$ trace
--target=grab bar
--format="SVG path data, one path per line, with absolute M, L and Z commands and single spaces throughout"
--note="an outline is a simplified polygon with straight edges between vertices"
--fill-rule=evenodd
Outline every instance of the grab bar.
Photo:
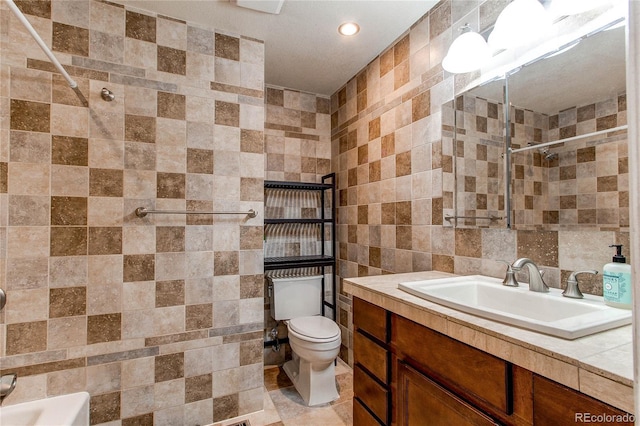
M 521 148 L 516 149 L 508 148 L 511 153 L 513 154 L 530 150 L 535 149 L 543 148 L 544 147 L 583 139 L 608 133 L 612 133 L 618 131 L 626 130 L 628 127 L 628 125 L 624 125 L 613 128 L 596 131 L 590 133 L 557 140 L 544 143 L 531 145 Z
M 458 219 L 484 219 L 489 220 L 491 221 L 504 219 L 504 217 L 496 216 L 490 215 L 492 216 L 454 216 L 446 215 L 444 219 L 450 222 L 451 220 Z
M 136 216 L 143 218 L 149 214 L 186 214 L 209 215 L 239 215 L 241 214 L 246 215 L 250 218 L 254 218 L 257 216 L 257 212 L 251 208 L 249 211 L 230 211 L 226 212 L 204 211 L 190 211 L 168 210 L 150 210 L 143 207 L 138 207 L 135 211 Z

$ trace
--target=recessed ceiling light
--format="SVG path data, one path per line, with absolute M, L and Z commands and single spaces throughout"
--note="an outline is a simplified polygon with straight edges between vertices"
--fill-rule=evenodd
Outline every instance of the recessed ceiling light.
M 358 33 L 360 29 L 359 25 L 354 22 L 348 22 L 341 24 L 338 28 L 338 32 L 342 35 L 346 36 L 350 36 L 354 35 Z

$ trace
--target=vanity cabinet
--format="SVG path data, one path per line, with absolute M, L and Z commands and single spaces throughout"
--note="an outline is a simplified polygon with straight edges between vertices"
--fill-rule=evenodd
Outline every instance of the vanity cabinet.
M 373 424 L 390 425 L 391 417 L 391 353 L 389 349 L 390 329 L 389 325 L 390 313 L 379 307 L 355 297 L 353 303 L 354 341 L 354 424 L 368 425 Z
M 518 366 L 437 332 L 417 323 L 358 298 L 353 298 L 354 332 L 354 426 L 375 424 L 409 426 L 414 425 L 527 425 L 544 426 L 576 423 L 575 413 L 588 413 L 595 415 L 625 416 L 624 412 L 579 392 L 561 385 Z
M 397 407 L 397 424 L 404 426 L 426 424 L 433 426 L 446 426 L 455 425 L 459 426 L 470 425 L 495 425 L 494 420 L 423 374 L 401 361 L 398 366 L 398 385 L 397 390 L 399 403 Z
M 534 424 L 538 426 L 554 426 L 562 424 L 572 424 L 587 423 L 595 425 L 634 425 L 633 421 L 628 421 L 631 417 L 623 411 L 569 388 L 538 375 L 533 376 Z M 603 416 L 601 421 L 588 420 L 585 416 Z

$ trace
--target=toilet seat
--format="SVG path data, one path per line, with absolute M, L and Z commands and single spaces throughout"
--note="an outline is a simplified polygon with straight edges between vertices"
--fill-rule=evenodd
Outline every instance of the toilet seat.
M 322 316 L 308 316 L 290 319 L 288 322 L 288 328 L 300 338 L 312 342 L 325 342 L 335 340 L 336 338 L 340 338 L 340 329 L 334 321 Z

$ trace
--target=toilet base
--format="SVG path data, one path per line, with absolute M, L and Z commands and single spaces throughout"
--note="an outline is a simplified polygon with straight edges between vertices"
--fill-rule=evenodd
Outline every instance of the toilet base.
M 293 359 L 285 363 L 283 367 L 284 371 L 293 383 L 296 389 L 303 399 L 306 405 L 311 406 L 326 404 L 331 402 L 339 398 L 335 380 L 335 371 L 334 362 L 332 361 L 326 366 L 321 364 L 319 369 L 314 369 L 310 362 L 301 359 L 298 355 L 293 352 Z

